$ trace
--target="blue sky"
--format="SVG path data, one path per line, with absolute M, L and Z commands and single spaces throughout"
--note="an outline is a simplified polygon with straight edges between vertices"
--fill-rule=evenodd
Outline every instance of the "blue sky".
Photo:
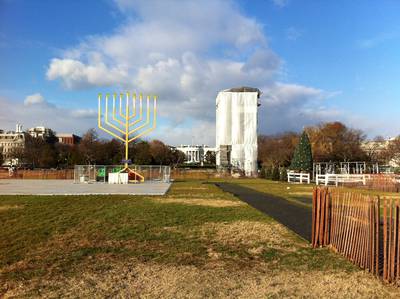
M 221 1 L 176 1 L 106 0 L 100 1 L 0 0 L 0 119 L 0 128 L 11 129 L 17 121 L 26 127 L 42 124 L 52 127 L 57 131 L 81 133 L 96 125 L 96 96 L 98 92 L 130 90 L 158 93 L 161 113 L 159 128 L 150 136 L 172 144 L 196 142 L 214 144 L 215 118 L 215 98 L 218 91 L 234 86 L 249 85 L 260 88 L 264 93 L 259 115 L 260 123 L 259 132 L 267 134 L 295 130 L 324 121 L 340 120 L 352 127 L 363 129 L 371 138 L 376 135 L 393 136 L 399 134 L 400 87 L 398 81 L 400 70 L 400 42 L 399 1 L 303 1 L 297 0 Z

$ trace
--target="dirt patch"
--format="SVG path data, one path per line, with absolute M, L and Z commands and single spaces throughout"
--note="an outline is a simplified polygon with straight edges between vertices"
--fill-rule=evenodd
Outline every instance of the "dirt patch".
M 198 298 L 211 297 L 226 298 L 230 297 L 245 298 L 281 297 L 290 298 L 362 298 L 398 298 L 400 290 L 394 287 L 384 285 L 371 275 L 361 271 L 350 274 L 343 272 L 326 272 L 312 271 L 303 273 L 290 271 L 270 271 L 266 263 L 250 270 L 236 271 L 230 271 L 217 263 L 213 263 L 210 267 L 199 268 L 194 266 L 172 266 L 168 265 L 135 263 L 134 261 L 127 261 L 123 264 L 114 265 L 108 270 L 100 273 L 92 272 L 87 272 L 72 278 L 62 278 L 37 281 L 33 284 L 20 284 L 10 289 L 4 296 L 5 298 L 25 296 L 32 297 L 64 297 L 68 298 L 83 297 L 102 298 L 106 297 L 129 298 Z
M 171 197 L 169 198 L 153 198 L 151 199 L 161 203 L 178 203 L 190 205 L 198 205 L 202 206 L 219 207 L 229 207 L 242 206 L 246 204 L 240 201 L 236 201 L 215 199 L 197 198 L 177 198 Z
M 22 206 L 16 205 L 2 205 L 4 206 L 0 206 L 0 212 L 11 210 L 15 209 L 19 209 L 23 207 Z

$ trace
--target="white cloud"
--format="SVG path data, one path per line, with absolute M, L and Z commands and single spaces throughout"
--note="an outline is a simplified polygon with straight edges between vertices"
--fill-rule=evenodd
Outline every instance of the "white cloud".
M 264 93 L 262 99 L 262 103 L 259 110 L 261 133 L 276 133 L 289 130 L 294 131 L 300 130 L 304 127 L 324 121 L 334 120 L 341 117 L 342 113 L 334 109 L 325 107 L 326 100 L 338 93 L 332 93 L 322 90 L 297 84 L 293 84 L 277 82 L 263 88 Z
M 328 94 L 322 90 L 311 87 L 295 84 L 289 84 L 281 83 L 277 82 L 271 86 L 266 88 L 265 93 L 265 99 L 268 106 L 276 106 L 281 105 L 288 106 L 286 105 L 294 106 L 292 105 L 301 106 L 307 104 L 311 100 L 327 98 Z
M 170 143 L 190 142 L 193 135 L 197 143 L 205 141 L 214 144 L 215 98 L 219 90 L 237 86 L 246 86 L 261 87 L 265 96 L 260 112 L 260 132 L 280 131 L 290 129 L 299 129 L 297 119 L 301 118 L 301 123 L 308 123 L 318 120 L 307 112 L 310 107 L 321 105 L 319 101 L 331 97 L 328 92 L 312 87 L 293 84 L 275 83 L 282 67 L 282 59 L 268 46 L 268 39 L 263 30 L 263 25 L 255 19 L 245 15 L 233 1 L 214 0 L 194 1 L 175 1 L 115 0 L 125 19 L 113 33 L 104 35 L 90 36 L 74 47 L 65 50 L 62 56 L 52 59 L 47 70 L 47 79 L 52 80 L 60 80 L 65 87 L 72 90 L 85 88 L 109 86 L 110 91 L 119 90 L 139 91 L 158 95 L 160 116 L 164 119 L 164 125 L 153 132 L 164 141 Z M 70 115 L 81 120 L 92 115 L 94 111 L 76 111 Z M 275 4 L 280 7 L 287 5 L 289 1 L 275 0 Z
M 263 32 L 263 25 L 252 18 L 245 16 L 232 1 L 205 1 L 116 1 L 119 7 L 127 19 L 113 34 L 105 35 L 91 36 L 75 47 L 66 50 L 63 57 L 51 60 L 46 76 L 50 80 L 60 80 L 67 89 L 76 89 L 105 86 L 115 89 L 126 89 L 159 95 L 160 113 L 172 123 L 181 123 L 191 118 L 196 121 L 202 119 L 211 120 L 215 119 L 215 96 L 219 90 L 239 85 L 259 86 L 272 82 L 273 78 L 279 71 L 281 60 L 268 46 L 266 37 Z
M 281 8 L 282 8 L 288 5 L 289 4 L 289 0 L 272 0 L 273 4 L 278 7 Z
M 30 95 L 26 97 L 24 101 L 24 105 L 28 106 L 33 105 L 40 104 L 44 104 L 46 103 L 44 98 L 40 93 L 37 93 Z
M 90 109 L 82 109 L 78 110 L 62 108 L 55 105 L 45 100 L 43 96 L 39 94 L 35 94 L 26 97 L 25 101 L 11 100 L 0 96 L 0 129 L 13 129 L 16 123 L 21 123 L 26 128 L 42 125 L 49 127 L 58 132 L 68 132 L 80 134 L 84 132 L 88 129 L 96 126 L 97 111 Z
M 86 118 L 93 119 L 97 117 L 98 111 L 97 111 L 93 109 L 77 109 L 75 110 L 71 110 L 71 111 L 70 115 L 74 118 Z
M 48 80 L 61 80 L 67 89 L 77 89 L 85 87 L 119 85 L 142 88 L 136 84 L 144 82 L 137 80 L 139 75 L 150 68 L 158 68 L 166 63 L 177 62 L 187 65 L 192 62 L 184 58 L 193 55 L 204 64 L 210 64 L 215 58 L 208 56 L 212 51 L 218 56 L 218 50 L 224 52 L 228 51 L 233 54 L 227 58 L 227 64 L 244 61 L 253 53 L 263 53 L 262 49 L 272 57 L 273 53 L 267 46 L 266 38 L 262 30 L 263 26 L 254 19 L 244 16 L 232 2 L 228 1 L 155 1 L 121 1 L 116 1 L 129 20 L 116 30 L 113 34 L 94 36 L 88 38 L 78 46 L 66 50 L 64 57 L 53 59 L 50 63 L 47 73 Z M 244 59 L 234 59 L 245 55 Z
M 286 29 L 286 39 L 290 40 L 291 41 L 295 41 L 299 39 L 303 35 L 303 31 L 297 28 L 293 27 L 290 27 Z
M 69 89 L 78 89 L 90 86 L 109 86 L 122 83 L 127 80 L 127 74 L 122 68 L 107 68 L 105 64 L 101 62 L 89 65 L 87 65 L 79 61 L 71 59 L 52 59 L 50 66 L 47 71 L 47 77 L 49 80 L 62 79 L 65 87 Z
M 194 143 L 195 144 L 200 144 L 213 145 L 215 142 L 215 138 L 214 134 L 215 128 L 215 123 L 212 121 L 196 121 L 190 125 L 186 123 L 182 123 L 177 125 L 172 124 L 168 124 L 162 125 L 155 130 L 151 137 L 161 140 L 166 141 L 166 137 L 169 144 L 173 145 L 188 144 Z
M 358 40 L 357 43 L 358 47 L 363 49 L 367 49 L 376 47 L 389 41 L 395 40 L 400 38 L 400 33 L 396 32 L 383 32 L 371 37 Z

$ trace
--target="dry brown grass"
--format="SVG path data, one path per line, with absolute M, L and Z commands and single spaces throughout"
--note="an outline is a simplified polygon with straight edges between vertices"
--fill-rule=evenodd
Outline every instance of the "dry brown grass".
M 90 298 L 116 297 L 121 298 L 197 298 L 211 297 L 224 298 L 232 297 L 243 298 L 281 297 L 290 298 L 398 298 L 400 290 L 391 286 L 384 286 L 380 281 L 361 271 L 350 274 L 343 272 L 324 272 L 316 271 L 300 273 L 289 271 L 281 271 L 269 270 L 268 264 L 260 264 L 254 268 L 234 271 L 224 268 L 224 264 L 212 263 L 207 267 L 161 265 L 152 263 L 136 263 L 133 259 L 124 263 L 115 264 L 108 270 L 102 273 L 90 272 L 84 272 L 74 277 L 53 279 L 32 282 L 28 285 L 20 284 L 5 294 L 5 298 L 19 297 L 23 296 L 52 298 L 56 297 L 71 298 L 81 297 Z M 33 296 L 33 290 L 40 290 Z
M 189 195 L 187 186 L 177 185 L 182 191 L 165 197 L 128 200 L 124 198 L 109 202 L 80 199 L 75 204 L 86 204 L 76 206 L 72 219 L 87 206 L 103 204 L 95 215 L 92 209 L 86 211 L 81 221 L 62 230 L 58 230 L 48 238 L 27 244 L 24 252 L 0 267 L 0 297 L 9 298 L 59 298 L 102 298 L 106 297 L 127 298 L 264 298 L 400 298 L 400 288 L 385 284 L 370 274 L 357 270 L 338 255 L 331 254 L 327 249 L 315 250 L 280 224 L 265 217 L 246 205 L 210 186 L 208 192 Z M 18 234 L 23 234 L 25 229 L 43 218 L 37 217 L 23 226 Z M 233 207 L 225 209 L 212 209 L 198 206 Z M 14 214 L 9 220 L 10 228 L 14 228 Z M 72 203 L 69 198 L 62 202 L 67 207 Z M 10 234 L 7 244 L 11 242 L 14 235 Z M 163 203 L 178 203 L 172 207 Z M 28 214 L 18 220 L 25 221 Z M 51 225 L 54 221 L 47 221 L 45 225 Z M 26 205 L 22 211 L 29 209 L 30 205 Z M 47 208 L 48 202 L 40 210 Z M 60 209 L 64 216 L 66 210 Z
M 182 198 L 172 197 L 160 198 L 156 197 L 158 198 L 152 198 L 153 200 L 158 202 L 161 203 L 175 203 L 191 205 L 209 206 L 212 207 L 231 207 L 242 206 L 246 204 L 244 202 L 238 201 L 220 199 L 216 199 L 212 198 L 213 199 L 201 198 Z
M 296 271 L 273 268 L 269 263 L 259 259 L 252 262 L 250 267 L 232 269 L 224 260 L 224 253 L 212 248 L 208 248 L 208 262 L 201 266 L 181 265 L 150 262 L 144 263 L 132 258 L 124 261 L 116 260 L 104 253 L 95 255 L 91 260 L 107 265 L 106 269 L 99 270 L 88 263 L 72 276 L 57 275 L 53 276 L 49 275 L 43 279 L 35 279 L 8 286 L 4 298 L 24 297 L 67 298 L 85 297 L 96 298 L 112 297 L 121 298 L 202 298 L 207 297 L 228 298 L 232 297 L 243 298 L 279 297 L 292 298 L 361 298 L 398 298 L 400 292 L 398 288 L 385 285 L 370 274 L 360 271 L 350 273 L 344 270 L 320 271 Z M 267 248 L 273 248 L 289 251 L 307 247 L 306 243 L 295 237 L 284 227 L 277 223 L 265 223 L 254 221 L 237 221 L 232 223 L 208 223 L 197 228 L 201 238 L 226 246 L 243 246 L 248 249 L 249 253 L 258 256 Z M 35 253 L 41 255 L 55 246 L 60 250 L 70 250 L 90 245 L 94 242 L 79 236 L 80 242 L 72 244 L 67 241 L 78 237 L 68 233 L 53 238 Z M 183 231 L 180 227 L 164 227 L 168 230 Z M 30 267 L 22 261 L 13 267 Z M 121 246 L 121 244 L 106 243 L 111 246 Z
M 194 187 L 186 186 L 178 187 L 174 186 L 174 188 L 173 186 L 174 190 L 206 190 L 209 188 L 207 187 Z
M 1 206 L 0 207 L 0 212 L 5 211 L 11 210 L 12 209 L 18 209 L 23 207 L 19 205 L 3 205 Z
M 307 244 L 294 237 L 287 229 L 280 224 L 275 222 L 270 223 L 266 223 L 254 221 L 237 221 L 232 223 L 208 223 L 201 228 L 202 235 L 203 239 L 211 239 L 224 245 L 236 246 L 240 245 L 246 247 L 248 252 L 258 255 L 262 253 L 263 249 L 271 248 L 289 251 L 307 247 Z

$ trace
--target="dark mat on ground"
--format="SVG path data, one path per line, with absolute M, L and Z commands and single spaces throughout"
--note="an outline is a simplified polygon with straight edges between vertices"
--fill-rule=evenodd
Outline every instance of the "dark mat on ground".
M 262 212 L 266 214 L 287 227 L 305 239 L 311 242 L 312 209 L 291 203 L 285 199 L 235 184 L 227 183 L 216 183 L 216 185 L 225 191 L 231 193 L 243 201 Z

